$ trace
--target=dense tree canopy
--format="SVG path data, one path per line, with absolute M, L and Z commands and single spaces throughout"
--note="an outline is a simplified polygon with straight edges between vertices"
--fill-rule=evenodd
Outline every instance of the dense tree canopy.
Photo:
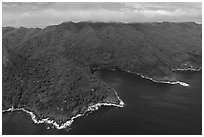
M 43 29 L 37 28 L 22 28 L 3 27 L 3 46 L 3 110 L 12 106 L 29 108 L 41 117 L 49 117 L 58 120 L 66 120 L 80 112 L 84 112 L 87 106 L 100 102 L 109 102 L 118 104 L 119 102 L 112 88 L 96 77 L 93 73 L 95 69 L 102 68 L 114 68 L 127 70 L 147 76 L 157 80 L 174 80 L 172 69 L 177 68 L 200 68 L 202 63 L 202 32 L 201 25 L 193 23 L 171 23 L 167 22 L 161 23 L 134 23 L 130 24 L 116 23 L 101 23 L 81 22 L 77 23 L 67 22 L 59 25 L 49 26 Z

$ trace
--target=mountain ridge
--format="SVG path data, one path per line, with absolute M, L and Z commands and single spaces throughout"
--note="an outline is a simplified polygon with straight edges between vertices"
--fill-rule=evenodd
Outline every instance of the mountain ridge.
M 178 68 L 185 69 L 198 69 L 202 67 L 202 25 L 194 23 L 172 23 L 168 22 L 160 23 L 98 23 L 82 22 L 76 23 L 71 22 L 67 23 L 63 23 L 46 27 L 44 29 L 34 28 L 22 28 L 2 27 L 3 71 L 3 104 L 3 110 L 13 106 L 17 108 L 22 107 L 27 107 L 35 112 L 39 118 L 49 117 L 60 123 L 62 123 L 79 113 L 83 113 L 90 104 L 99 103 L 109 103 L 118 104 L 120 103 L 114 89 L 99 79 L 94 74 L 94 70 L 105 68 L 125 70 L 145 76 L 157 81 L 176 81 L 173 70 Z

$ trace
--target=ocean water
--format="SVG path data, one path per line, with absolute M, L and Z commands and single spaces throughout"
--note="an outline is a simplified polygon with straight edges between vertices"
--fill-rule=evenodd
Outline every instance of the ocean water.
M 58 130 L 47 124 L 34 124 L 29 115 L 21 111 L 15 112 L 3 113 L 2 118 L 2 128 L 3 134 L 95 134 L 104 135 L 109 134 L 113 134 L 117 135 L 122 134 L 134 134 L 138 135 L 159 134 L 165 135 L 171 134 L 175 135 L 180 134 L 202 134 L 202 72 L 176 72 L 177 78 L 181 81 L 190 84 L 190 87 L 185 87 L 178 84 L 174 85 L 157 83 L 144 79 L 139 76 L 125 72 L 104 69 L 96 72 L 97 76 L 117 90 L 118 94 L 125 104 L 125 107 L 121 108 L 113 107 L 102 107 L 98 110 L 94 112 L 88 113 L 84 116 L 76 119 L 71 126 L 69 130 L 67 129 Z

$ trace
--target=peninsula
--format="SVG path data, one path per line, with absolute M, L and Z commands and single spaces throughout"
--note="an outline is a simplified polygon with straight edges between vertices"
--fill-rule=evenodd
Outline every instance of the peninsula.
M 178 81 L 174 75 L 174 71 L 179 70 L 200 70 L 202 65 L 202 26 L 193 22 L 179 23 L 164 22 L 162 23 L 125 23 L 81 22 L 77 23 L 71 22 L 65 22 L 58 25 L 54 25 L 43 28 L 23 28 L 3 27 L 2 38 L 3 60 L 2 71 L 2 102 L 3 112 L 7 111 L 22 110 L 30 114 L 35 123 L 50 123 L 54 125 L 58 128 L 64 128 L 72 123 L 74 118 L 82 115 L 88 111 L 96 110 L 102 105 L 123 107 L 125 105 L 118 96 L 116 91 L 111 87 L 94 75 L 94 71 L 105 68 L 123 70 L 137 74 L 156 82 L 180 84 L 186 86 L 185 84 Z

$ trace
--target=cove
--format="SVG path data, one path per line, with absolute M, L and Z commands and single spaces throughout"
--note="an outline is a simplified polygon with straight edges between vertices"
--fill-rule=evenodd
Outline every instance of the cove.
M 104 69 L 96 72 L 96 75 L 111 86 L 116 89 L 118 95 L 126 105 L 122 108 L 112 107 L 102 107 L 92 113 L 88 113 L 84 116 L 76 119 L 71 126 L 69 130 L 58 130 L 45 124 L 34 124 L 28 115 L 22 112 L 12 112 L 3 114 L 3 134 L 103 134 L 146 134 L 144 135 L 153 134 L 201 134 L 202 128 L 202 72 L 175 72 L 178 80 L 189 83 L 190 87 L 185 87 L 178 84 L 173 85 L 161 83 L 156 83 L 146 79 L 142 78 L 139 76 L 122 71 L 116 71 Z M 20 130 L 15 130 L 15 128 L 20 128 Z

